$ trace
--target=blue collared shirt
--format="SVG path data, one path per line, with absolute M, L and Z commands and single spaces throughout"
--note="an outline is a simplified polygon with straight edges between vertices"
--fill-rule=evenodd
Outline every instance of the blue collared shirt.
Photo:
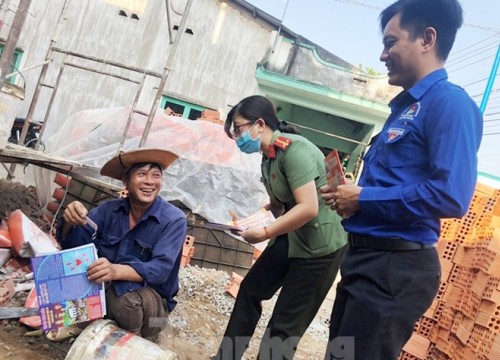
M 477 178 L 477 152 L 481 141 L 483 124 L 482 115 L 478 107 L 462 88 L 448 82 L 446 70 L 440 69 L 429 74 L 410 89 L 401 93 L 390 102 L 391 113 L 381 132 L 372 139 L 372 144 L 364 159 L 364 167 L 358 183 L 362 188 L 359 199 L 360 209 L 351 217 L 342 221 L 346 231 L 370 236 L 391 237 L 399 237 L 406 240 L 429 244 L 436 242 L 440 234 L 440 218 L 458 218 L 465 214 L 470 204 Z
M 143 283 L 126 281 L 112 281 L 117 297 L 127 292 L 137 290 L 147 286 L 151 287 L 166 299 L 168 312 L 172 311 L 176 304 L 174 297 L 179 290 L 178 275 L 182 254 L 183 245 L 186 237 L 187 225 L 184 213 L 173 205 L 158 197 L 134 228 L 130 230 L 129 221 L 130 206 L 128 199 L 116 199 L 106 202 L 91 210 L 88 216 L 99 226 L 95 241 L 99 257 L 105 257 L 112 263 L 130 265 L 144 279 Z M 75 227 L 65 240 L 58 238 L 63 248 L 71 248 L 92 242 L 91 238 L 93 231 L 89 225 Z M 63 227 L 60 223 L 59 230 Z

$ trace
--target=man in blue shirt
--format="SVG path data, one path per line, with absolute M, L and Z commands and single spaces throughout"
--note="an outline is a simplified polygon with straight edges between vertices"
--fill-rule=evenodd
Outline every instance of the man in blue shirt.
M 339 337 L 354 337 L 354 359 L 386 360 L 397 359 L 403 346 L 412 334 L 414 325 L 432 303 L 440 283 L 440 262 L 435 246 L 440 234 L 440 218 L 462 217 L 467 211 L 474 191 L 477 174 L 477 154 L 482 134 L 482 116 L 477 106 L 463 89 L 448 82 L 444 63 L 451 49 L 458 29 L 462 23 L 462 9 L 457 0 L 399 0 L 385 9 L 380 16 L 384 47 L 380 60 L 386 63 L 390 84 L 400 86 L 405 90 L 390 102 L 391 113 L 381 132 L 372 139 L 371 146 L 364 159 L 364 167 L 358 184 L 339 185 L 336 189 L 322 188 L 323 198 L 344 218 L 343 225 L 349 236 L 350 249 L 341 267 L 342 279 L 338 287 L 330 324 L 330 345 L 326 358 L 330 359 L 335 350 L 335 339 Z
M 101 170 L 101 174 L 122 180 L 128 191 L 128 197 L 124 199 L 115 199 L 101 204 L 89 212 L 80 201 L 71 202 L 64 211 L 63 218 L 58 227 L 58 240 L 63 248 L 71 248 L 95 241 L 99 257 L 88 269 L 88 279 L 98 283 L 106 283 L 107 316 L 116 321 L 120 327 L 145 338 L 155 341 L 159 333 L 165 326 L 168 315 L 176 305 L 174 298 L 178 291 L 178 275 L 186 233 L 186 220 L 183 212 L 158 196 L 161 187 L 163 170 L 176 160 L 177 156 L 167 151 L 155 149 L 140 149 L 119 154 L 106 163 Z M 87 215 L 97 226 L 96 235 L 88 222 Z

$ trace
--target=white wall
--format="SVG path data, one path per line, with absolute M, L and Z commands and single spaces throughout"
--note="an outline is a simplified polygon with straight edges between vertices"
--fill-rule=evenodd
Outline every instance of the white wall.
M 164 94 L 206 107 L 220 110 L 223 115 L 239 100 L 258 91 L 255 75 L 255 65 L 265 56 L 271 43 L 272 29 L 236 8 L 216 0 L 194 0 L 186 25 L 194 34 L 183 33 L 166 84 Z M 51 41 L 58 48 L 163 74 L 169 52 L 172 48 L 169 37 L 165 1 L 148 1 L 144 13 L 139 15 L 139 20 L 132 19 L 130 11 L 126 11 L 128 17 L 119 16 L 119 8 L 98 0 L 34 0 L 31 5 L 18 45 L 24 52 L 21 68 L 26 68 L 43 62 Z M 61 121 L 78 111 L 91 108 L 131 105 L 139 86 L 133 83 L 71 67 L 66 65 L 51 110 L 46 135 Z M 45 83 L 54 86 L 63 62 L 74 63 L 140 81 L 141 74 L 64 55 L 60 53 L 53 53 Z M 139 108 L 148 111 L 152 104 L 159 82 L 158 78 L 149 76 L 140 97 Z M 26 99 L 19 117 L 27 114 L 40 72 L 40 68 L 23 73 L 26 82 Z M 171 0 L 171 26 L 180 25 L 186 0 Z M 44 87 L 34 116 L 34 120 L 42 120 L 52 91 Z M 11 22 L 7 16 L 0 37 L 6 40 Z M 4 0 L 4 8 L 16 9 L 18 0 Z M 14 11 L 2 11 L 11 16 Z M 177 32 L 173 30 L 173 39 Z

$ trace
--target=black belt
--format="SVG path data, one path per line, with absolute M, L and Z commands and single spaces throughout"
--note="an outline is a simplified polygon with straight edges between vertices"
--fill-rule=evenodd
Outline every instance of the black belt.
M 391 251 L 420 250 L 433 248 L 437 247 L 435 243 L 431 244 L 423 244 L 404 240 L 398 237 L 378 237 L 366 236 L 349 233 L 348 236 L 348 241 L 351 248 L 367 248 L 375 250 Z

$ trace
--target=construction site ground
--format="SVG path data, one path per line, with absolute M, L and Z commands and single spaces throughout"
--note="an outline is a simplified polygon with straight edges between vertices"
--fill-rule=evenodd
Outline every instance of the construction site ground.
M 169 318 L 169 325 L 160 335 L 159 346 L 176 352 L 180 359 L 189 359 L 198 360 L 207 359 L 215 353 L 222 337 L 234 303 L 234 298 L 224 292 L 224 288 L 231 276 L 225 272 L 188 265 L 180 271 L 180 291 L 177 297 L 178 305 Z M 0 327 L 0 358 L 44 360 L 64 359 L 76 338 L 67 339 L 61 342 L 49 341 L 44 334 L 19 323 L 17 319 L 2 320 Z M 16 209 L 21 209 L 42 228 L 49 226 L 41 217 L 42 212 L 38 204 L 35 186 L 24 186 L 19 182 L 7 180 L 3 176 L 0 180 L 0 213 L 1 217 Z M 328 323 L 334 294 L 333 289 L 299 344 L 295 359 L 313 360 L 323 358 L 328 336 Z M 263 313 L 255 334 L 245 355 L 245 359 L 256 359 L 259 342 L 271 313 L 276 297 L 263 303 Z M 18 292 L 14 298 L 9 301 L 8 306 L 23 306 L 28 292 Z

